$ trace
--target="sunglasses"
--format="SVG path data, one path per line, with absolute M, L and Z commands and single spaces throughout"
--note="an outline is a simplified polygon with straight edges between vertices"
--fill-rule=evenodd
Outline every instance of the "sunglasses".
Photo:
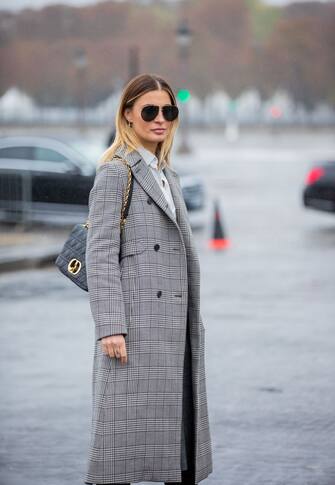
M 149 122 L 154 120 L 157 116 L 159 112 L 160 108 L 159 106 L 155 105 L 146 105 L 141 111 L 141 116 L 144 121 Z M 178 117 L 179 111 L 178 107 L 175 105 L 165 105 L 161 108 L 162 110 L 163 116 L 166 121 L 172 121 L 176 119 Z

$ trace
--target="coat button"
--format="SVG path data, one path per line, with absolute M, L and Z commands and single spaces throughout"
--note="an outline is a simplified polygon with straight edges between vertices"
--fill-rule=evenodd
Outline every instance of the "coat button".
M 155 244 L 154 248 L 156 252 L 157 251 L 158 251 L 160 247 L 160 245 L 159 244 Z
M 152 204 L 152 199 L 149 197 L 147 200 L 148 205 L 149 204 Z
M 160 289 L 157 293 L 157 297 L 160 298 L 162 294 L 162 292 Z

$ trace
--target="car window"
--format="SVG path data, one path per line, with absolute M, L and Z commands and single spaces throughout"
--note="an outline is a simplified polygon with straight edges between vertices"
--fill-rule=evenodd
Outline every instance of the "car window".
M 11 147 L 8 147 L 0 148 L 0 159 L 17 159 L 32 160 L 32 147 L 26 146 L 15 146 Z
M 57 151 L 43 147 L 39 147 L 38 146 L 34 147 L 34 160 L 41 161 L 60 162 L 64 162 L 68 161 L 68 159 L 60 153 Z

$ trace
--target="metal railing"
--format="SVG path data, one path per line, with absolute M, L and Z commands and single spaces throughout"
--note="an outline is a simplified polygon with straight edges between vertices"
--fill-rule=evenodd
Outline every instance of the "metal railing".
M 13 222 L 27 226 L 27 225 L 31 224 L 32 204 L 32 173 L 29 171 L 20 171 L 0 169 L 0 222 Z

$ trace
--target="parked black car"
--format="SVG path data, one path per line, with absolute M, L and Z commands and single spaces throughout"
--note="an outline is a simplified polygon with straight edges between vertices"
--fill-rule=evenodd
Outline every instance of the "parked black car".
M 306 177 L 305 184 L 302 195 L 304 207 L 327 212 L 335 213 L 335 161 L 327 161 L 329 162 L 320 163 L 313 166 L 308 173 Z
M 0 139 L 0 219 L 15 222 L 25 219 L 48 222 L 72 222 L 79 219 L 84 218 L 84 213 L 87 208 L 89 192 L 93 184 L 95 172 L 92 164 L 73 148 L 57 140 L 50 138 L 28 136 L 24 137 L 5 137 Z
M 11 136 L 0 138 L 0 221 L 17 222 L 24 220 L 54 223 L 67 223 L 72 224 L 85 219 L 87 215 L 89 193 L 94 181 L 96 170 L 96 158 L 91 160 L 82 153 L 93 153 L 96 148 L 80 141 L 66 142 L 49 137 L 35 136 Z M 203 184 L 199 176 L 179 172 L 181 184 L 186 205 L 189 212 L 191 225 L 198 227 L 203 224 L 202 213 L 205 208 L 205 194 Z M 106 148 L 102 147 L 101 153 Z

